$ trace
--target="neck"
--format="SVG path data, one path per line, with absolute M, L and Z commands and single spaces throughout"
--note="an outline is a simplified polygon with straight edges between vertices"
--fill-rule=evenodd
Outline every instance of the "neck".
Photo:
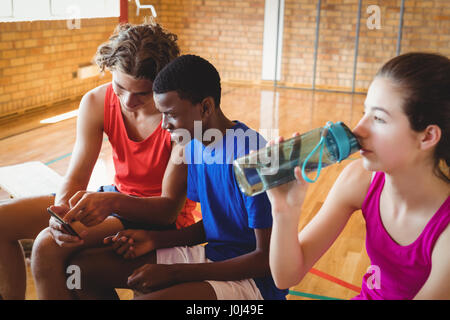
M 424 207 L 434 204 L 443 202 L 450 194 L 450 185 L 435 175 L 432 165 L 417 165 L 407 169 L 402 169 L 401 172 L 390 173 L 386 173 L 386 193 L 398 207 L 402 207 L 406 210 L 412 210 L 417 208 Z
M 236 124 L 230 120 L 225 116 L 220 108 L 219 108 L 215 110 L 214 114 L 210 117 L 206 123 L 204 129 L 203 127 L 203 132 L 204 132 L 209 129 L 215 129 L 220 131 L 222 135 L 222 138 L 225 134 L 227 129 L 233 128 L 232 127 Z M 216 142 L 216 140 L 212 140 L 214 141 L 202 141 L 203 144 L 206 145 Z

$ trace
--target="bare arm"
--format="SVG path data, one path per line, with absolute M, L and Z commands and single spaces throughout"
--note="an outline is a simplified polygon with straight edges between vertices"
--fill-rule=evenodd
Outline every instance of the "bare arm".
M 351 163 L 344 169 L 330 191 L 322 207 L 309 224 L 299 233 L 297 231 L 301 205 L 306 191 L 302 186 L 306 182 L 298 181 L 292 183 L 288 191 L 273 190 L 268 192 L 272 205 L 272 212 L 274 219 L 271 244 L 270 259 L 271 272 L 278 288 L 288 288 L 298 283 L 317 261 L 330 247 L 342 231 L 351 215 L 354 211 L 360 208 L 370 183 L 370 174 L 362 166 L 361 161 L 357 160 Z M 290 193 L 291 198 L 295 198 L 292 192 L 297 193 L 298 203 L 286 201 L 286 194 Z M 301 180 L 299 170 L 297 169 L 298 180 Z
M 441 234 L 434 247 L 432 255 L 432 268 L 429 276 L 424 285 L 415 297 L 414 299 L 421 300 L 450 300 L 450 283 L 448 279 L 450 278 L 450 252 L 448 246 L 450 242 L 450 226 L 447 226 L 446 230 Z
M 171 159 L 166 168 L 162 183 L 162 192 L 160 197 L 136 197 L 114 192 L 91 192 L 79 191 L 71 200 L 72 207 L 65 218 L 67 221 L 78 220 L 87 226 L 93 226 L 100 223 L 109 215 L 113 212 L 118 214 L 130 220 L 148 224 L 161 225 L 168 225 L 174 223 L 186 200 L 186 192 L 187 168 L 186 164 L 177 162 L 172 159 L 183 151 L 182 147 L 175 145 L 172 149 Z
M 150 252 L 156 249 L 167 248 L 179 246 L 192 246 L 206 242 L 206 236 L 205 234 L 202 220 L 192 225 L 184 228 L 175 230 L 159 231 L 137 230 L 131 229 L 123 230 L 112 236 L 107 237 L 103 240 L 105 244 L 110 244 L 117 254 L 121 255 L 126 259 L 134 259 Z
M 162 192 L 160 197 L 139 198 L 133 197 L 123 197 L 116 207 L 118 213 L 131 220 L 143 222 L 150 224 L 155 224 L 162 225 L 175 223 L 176 219 L 186 200 L 187 180 L 187 165 L 184 163 L 177 163 L 173 158 L 184 150 L 180 145 L 174 145 L 171 156 L 164 175 L 162 183 Z
M 128 279 L 128 285 L 143 292 L 149 292 L 178 283 L 189 282 L 195 282 L 207 280 L 232 281 L 266 276 L 270 275 L 269 260 L 269 246 L 271 229 L 255 229 L 255 233 L 257 245 L 255 250 L 249 253 L 230 259 L 218 262 L 210 263 L 158 265 L 147 264 L 136 270 Z
M 77 191 L 86 189 L 101 147 L 103 135 L 103 112 L 104 104 L 105 86 L 100 86 L 84 95 L 80 103 L 77 124 L 76 140 L 69 166 L 62 185 L 56 195 L 55 200 L 55 205 L 69 205 L 69 200 Z
M 56 195 L 53 210 L 61 216 L 66 216 L 71 204 L 70 200 L 77 191 L 81 190 L 85 190 L 87 186 L 101 147 L 103 135 L 103 121 L 104 99 L 107 85 L 103 85 L 90 91 L 84 95 L 80 103 L 77 124 L 76 140 L 69 166 L 61 186 Z M 76 246 L 81 244 L 82 240 L 77 237 L 67 234 L 61 226 L 52 217 L 49 224 L 51 233 L 57 244 L 61 246 Z
M 265 276 L 270 275 L 269 260 L 269 246 L 271 229 L 254 229 L 255 233 L 257 245 L 256 249 L 249 253 L 231 259 L 213 263 L 201 264 L 182 264 L 174 265 L 174 272 L 176 276 L 176 282 L 184 282 L 210 280 L 232 281 Z

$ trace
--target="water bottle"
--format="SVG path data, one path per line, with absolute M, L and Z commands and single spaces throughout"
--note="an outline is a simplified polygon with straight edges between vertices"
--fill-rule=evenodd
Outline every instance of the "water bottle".
M 295 179 L 294 170 L 295 166 L 300 166 L 303 178 L 310 183 L 315 182 L 319 177 L 321 168 L 343 160 L 360 149 L 361 147 L 358 141 L 349 128 L 343 122 L 329 122 L 323 127 L 317 128 L 301 135 L 292 138 L 281 143 L 266 147 L 233 161 L 234 172 L 240 188 L 243 193 L 249 196 L 253 196 L 261 193 L 269 189 L 291 181 Z M 306 172 L 317 171 L 315 179 L 311 179 L 306 176 Z

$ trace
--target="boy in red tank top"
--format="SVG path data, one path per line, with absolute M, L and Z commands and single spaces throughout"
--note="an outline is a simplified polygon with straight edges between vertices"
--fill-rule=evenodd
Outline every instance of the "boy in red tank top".
M 8 202 L 0 207 L 0 233 L 4 236 L 0 243 L 0 292 L 5 299 L 23 299 L 25 295 L 26 276 L 24 260 L 18 240 L 25 238 L 36 238 L 32 254 L 32 270 L 39 299 L 60 299 L 69 298 L 70 292 L 66 289 L 66 260 L 76 250 L 101 244 L 104 237 L 114 234 L 123 229 L 139 227 L 149 229 L 184 227 L 194 223 L 192 212 L 196 204 L 190 200 L 174 202 L 172 198 L 182 192 L 178 181 L 186 176 L 185 169 L 168 160 L 177 150 L 170 141 L 170 134 L 161 128 L 162 116 L 156 108 L 153 99 L 152 84 L 159 70 L 180 54 L 176 36 L 155 23 L 119 26 L 109 40 L 100 46 L 95 58 L 98 65 L 102 70 L 107 69 L 112 72 L 112 83 L 102 85 L 86 93 L 80 103 L 77 125 L 77 136 L 69 167 L 63 184 L 56 194 Z M 115 185 L 101 187 L 98 192 L 87 192 L 86 188 L 99 154 L 103 138 L 103 131 L 107 134 L 113 150 L 113 160 L 115 168 Z M 49 219 L 46 210 L 49 206 L 77 231 L 79 237 L 67 234 L 54 218 Z

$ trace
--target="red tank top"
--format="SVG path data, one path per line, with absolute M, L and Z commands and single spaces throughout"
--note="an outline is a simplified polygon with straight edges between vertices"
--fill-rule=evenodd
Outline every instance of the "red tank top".
M 115 170 L 114 184 L 120 192 L 129 195 L 141 197 L 147 197 L 160 196 L 162 191 L 162 182 L 165 170 L 169 161 L 172 148 L 171 144 L 170 133 L 163 129 L 160 124 L 145 140 L 137 142 L 128 138 L 128 134 L 124 123 L 119 101 L 113 90 L 112 85 L 109 85 L 106 91 L 104 109 L 104 130 L 107 135 L 112 147 L 113 159 Z M 177 220 L 177 227 L 184 227 L 194 223 L 192 212 L 195 208 L 195 202 L 187 199 L 186 203 Z

